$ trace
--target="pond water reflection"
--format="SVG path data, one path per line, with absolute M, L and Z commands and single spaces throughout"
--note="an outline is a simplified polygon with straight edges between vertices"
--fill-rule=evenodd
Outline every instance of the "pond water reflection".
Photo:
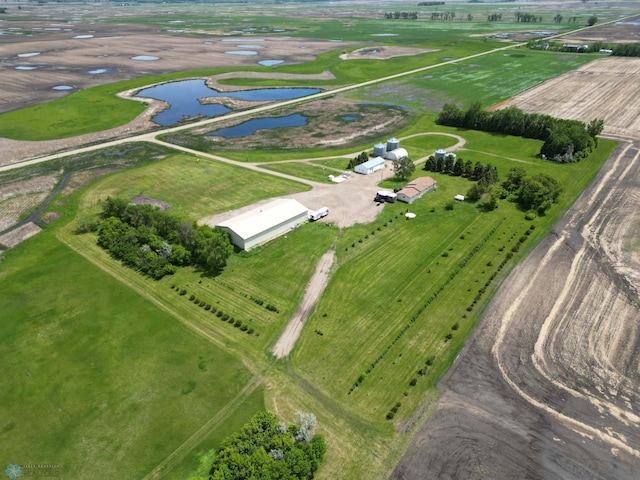
M 253 119 L 232 127 L 219 129 L 208 133 L 209 136 L 219 136 L 227 138 L 236 138 L 251 135 L 261 129 L 272 129 L 288 127 L 303 126 L 307 124 L 307 117 L 301 114 L 294 114 L 289 116 L 279 117 L 273 117 Z
M 144 89 L 138 92 L 136 96 L 161 100 L 168 103 L 171 107 L 154 116 L 153 121 L 163 126 L 172 126 L 185 119 L 202 116 L 207 117 L 214 117 L 229 112 L 229 108 L 219 104 L 202 104 L 199 99 L 210 97 L 229 97 L 247 101 L 272 101 L 294 99 L 318 93 L 322 89 L 314 88 L 279 88 L 261 89 L 227 92 L 220 92 L 207 87 L 203 79 L 195 79 L 167 83 Z

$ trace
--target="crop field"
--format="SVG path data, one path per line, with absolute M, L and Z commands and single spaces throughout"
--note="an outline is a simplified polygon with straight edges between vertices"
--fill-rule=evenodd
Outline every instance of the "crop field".
M 595 114 L 589 91 L 599 103 L 613 87 L 634 99 L 638 65 L 632 60 L 511 48 L 451 64 L 446 62 L 528 40 L 531 31 L 569 32 L 597 14 L 601 23 L 638 11 L 637 3 L 513 4 L 452 3 L 434 7 L 395 2 L 383 5 L 358 2 L 264 4 L 230 2 L 211 8 L 194 4 L 71 5 L 30 3 L 2 18 L 0 42 L 8 53 L 0 80 L 6 91 L 0 106 L 0 164 L 68 150 L 71 155 L 0 173 L 0 228 L 32 211 L 59 180 L 69 181 L 39 217 L 47 219 L 40 233 L 0 254 L 0 350 L 6 387 L 0 394 L 0 461 L 13 464 L 56 464 L 62 478 L 206 479 L 215 449 L 257 410 L 266 408 L 288 423 L 299 412 L 313 412 L 329 449 L 316 479 L 382 479 L 534 477 L 548 450 L 560 453 L 552 461 L 604 472 L 610 459 L 625 480 L 637 463 L 619 452 L 638 453 L 624 438 L 636 439 L 631 407 L 640 396 L 632 378 L 637 365 L 636 291 L 637 273 L 637 144 L 601 138 L 594 153 L 577 163 L 561 164 L 540 160 L 541 141 L 440 126 L 433 121 L 442 104 L 480 102 L 484 108 L 510 104 L 565 117 L 567 88 L 575 95 L 575 117 L 587 121 Z M 131 199 L 139 195 L 168 204 L 170 212 L 193 222 L 215 224 L 214 219 L 275 197 L 303 198 L 332 207 L 329 216 L 303 225 L 249 252 L 234 250 L 222 272 L 211 273 L 187 266 L 157 282 L 122 264 L 97 245 L 97 233 L 75 233 L 78 225 L 97 215 L 106 196 Z M 470 179 L 425 171 L 421 162 L 409 178 L 433 176 L 438 187 L 414 203 L 377 204 L 372 198 L 377 188 L 400 188 L 408 182 L 394 177 L 390 166 L 370 177 L 355 175 L 337 186 L 327 176 L 344 172 L 350 159 L 393 136 L 416 162 L 442 148 L 455 151 L 458 159 L 496 166 L 501 182 L 512 167 L 523 167 L 528 175 L 547 174 L 564 188 L 559 200 L 544 216 L 527 215 L 511 197 L 498 199 L 496 210 L 452 199 L 475 185 Z M 264 111 L 243 110 L 231 118 L 164 129 L 150 122 L 152 109 L 115 95 L 154 83 L 203 76 L 224 87 L 358 86 L 351 90 Z M 257 117 L 273 117 L 295 112 L 308 116 L 308 126 L 262 131 L 239 139 L 206 138 L 206 132 Z M 282 358 L 273 348 L 313 287 L 315 267 L 329 254 L 335 259 L 289 355 Z M 614 138 L 638 133 L 630 111 L 618 116 L 598 103 Z M 594 438 L 588 445 L 559 417 L 572 411 Z M 527 457 L 526 462 L 504 461 L 505 471 L 491 470 L 502 450 Z M 419 20 L 383 19 L 386 11 L 419 11 Z M 47 31 L 53 19 L 75 17 L 71 31 Z M 224 54 L 247 43 L 260 44 L 255 57 Z M 21 85 L 15 65 L 44 66 Z M 383 82 L 360 83 L 429 66 L 435 68 Z M 532 24 L 514 22 L 521 10 L 545 18 Z M 75 85 L 73 94 L 50 91 L 59 79 Z M 132 54 L 157 54 L 162 60 L 131 64 Z M 568 297 L 580 325 L 558 310 Z M 268 68 L 255 64 L 262 58 L 282 58 L 285 63 Z M 496 418 L 505 422 L 477 433 L 473 427 Z M 116 71 L 88 78 L 86 70 L 103 66 Z M 41 57 L 17 57 L 37 44 Z M 456 13 L 448 21 L 431 19 L 431 13 Z M 365 47 L 374 53 L 354 58 L 346 54 Z M 375 54 L 378 45 L 394 52 L 390 59 Z M 586 77 L 603 78 L 595 93 Z M 503 20 L 490 23 L 486 15 L 499 12 Z M 598 449 L 603 438 L 618 450 Z M 557 368 L 564 383 L 550 385 Z M 594 329 L 581 336 L 581 325 L 590 322 Z M 453 406 L 471 407 L 461 418 Z M 581 275 L 584 264 L 595 274 Z M 34 100 L 22 95 L 32 88 Z M 72 38 L 89 32 L 94 38 Z
M 586 65 L 526 92 L 515 96 L 509 103 L 517 106 L 527 112 L 544 112 L 565 118 L 584 120 L 596 110 L 598 117 L 605 121 L 605 133 L 635 137 L 640 134 L 640 119 L 637 113 L 640 108 L 640 58 L 626 58 L 622 59 L 604 58 Z M 574 93 L 570 96 L 566 95 L 567 88 Z

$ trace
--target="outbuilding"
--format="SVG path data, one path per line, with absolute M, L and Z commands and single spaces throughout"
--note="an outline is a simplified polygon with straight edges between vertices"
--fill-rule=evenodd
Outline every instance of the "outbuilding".
M 354 171 L 361 174 L 368 175 L 376 171 L 383 169 L 385 165 L 385 160 L 381 157 L 376 157 L 367 161 L 354 167 Z
M 309 210 L 303 205 L 294 199 L 277 199 L 221 223 L 217 225 L 229 232 L 232 243 L 241 249 L 247 250 L 267 242 L 285 233 L 307 221 L 309 217 Z
M 397 192 L 397 199 L 406 203 L 412 203 L 417 199 L 421 198 L 426 193 L 436 189 L 436 181 L 432 178 L 427 176 L 417 178 Z
M 402 158 L 406 158 L 408 157 L 408 153 L 406 149 L 402 148 L 396 148 L 396 149 L 386 152 L 386 153 L 385 157 L 389 160 L 394 161 L 400 160 Z

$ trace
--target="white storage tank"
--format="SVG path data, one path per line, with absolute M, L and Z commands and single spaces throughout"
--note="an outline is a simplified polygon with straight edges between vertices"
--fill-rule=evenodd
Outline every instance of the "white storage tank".
M 399 148 L 400 144 L 400 142 L 396 137 L 387 140 L 386 152 L 387 151 L 391 151 Z

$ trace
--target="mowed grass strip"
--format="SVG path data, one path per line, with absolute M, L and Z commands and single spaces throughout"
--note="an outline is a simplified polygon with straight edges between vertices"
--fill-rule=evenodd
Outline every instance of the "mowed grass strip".
M 99 211 L 99 202 L 109 196 L 130 199 L 141 194 L 167 202 L 170 206 L 170 213 L 194 220 L 251 204 L 263 199 L 309 190 L 307 185 L 219 162 L 179 153 L 152 165 L 135 168 L 109 176 L 97 182 L 81 199 L 80 212 L 85 214 Z
M 210 342 L 184 328 L 172 317 L 62 244 L 49 232 L 44 232 L 5 254 L 0 282 L 0 303 L 4 306 L 0 330 L 0 354 L 3 359 L 3 374 L 7 386 L 0 393 L 0 438 L 5 456 L 20 464 L 59 464 L 62 477 L 94 479 L 96 471 L 109 478 L 141 478 L 235 397 L 252 376 L 240 361 Z
M 341 173 L 332 169 L 326 169 L 321 165 L 316 165 L 305 162 L 287 162 L 285 163 L 276 163 L 264 165 L 263 168 L 274 171 L 291 175 L 300 178 L 315 181 L 321 183 L 331 183 L 327 176 L 330 174 L 337 176 Z

